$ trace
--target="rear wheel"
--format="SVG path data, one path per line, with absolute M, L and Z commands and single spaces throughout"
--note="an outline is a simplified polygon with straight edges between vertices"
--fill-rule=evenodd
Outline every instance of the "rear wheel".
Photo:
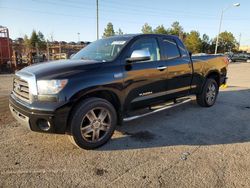
M 98 98 L 89 98 L 82 102 L 76 109 L 73 114 L 71 122 L 71 141 L 79 147 L 86 149 L 93 149 L 98 147 L 106 143 L 112 136 L 114 132 L 117 121 L 116 111 L 111 103 L 106 100 Z
M 210 107 L 214 105 L 215 101 L 216 101 L 219 90 L 217 82 L 213 79 L 209 78 L 206 81 L 206 82 L 201 93 L 196 95 L 197 103 L 201 106 L 206 107 Z

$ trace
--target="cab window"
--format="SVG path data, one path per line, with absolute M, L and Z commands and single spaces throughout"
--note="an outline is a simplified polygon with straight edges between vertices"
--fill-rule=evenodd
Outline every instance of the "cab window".
M 188 55 L 189 57 L 188 52 L 186 49 L 184 45 L 180 40 L 176 40 L 180 51 L 182 57 L 187 57 Z
M 165 59 L 173 59 L 177 58 L 181 56 L 180 53 L 180 52 L 176 43 L 173 39 L 170 39 L 167 38 L 163 39 L 163 48 Z
M 150 55 L 150 57 L 151 57 L 149 61 L 156 61 L 160 60 L 160 52 L 158 44 L 156 39 L 154 38 L 145 38 L 143 39 L 139 39 L 133 44 L 129 53 L 129 57 L 131 56 L 132 52 L 136 50 L 140 50 L 147 49 L 149 51 Z

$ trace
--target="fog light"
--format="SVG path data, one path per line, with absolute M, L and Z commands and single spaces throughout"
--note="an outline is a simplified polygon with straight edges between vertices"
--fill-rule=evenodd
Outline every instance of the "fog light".
M 37 122 L 38 127 L 42 130 L 44 131 L 48 131 L 51 127 L 50 122 L 44 119 L 38 119 Z

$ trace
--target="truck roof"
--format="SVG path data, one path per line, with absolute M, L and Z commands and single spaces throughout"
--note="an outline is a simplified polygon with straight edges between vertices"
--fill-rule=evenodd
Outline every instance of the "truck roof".
M 127 38 L 132 38 L 140 36 L 167 36 L 172 38 L 176 38 L 179 39 L 179 37 L 174 35 L 160 34 L 145 34 L 140 33 L 136 34 L 129 34 L 119 35 L 111 36 L 111 38 L 117 38 L 115 37 L 120 38 L 124 37 Z

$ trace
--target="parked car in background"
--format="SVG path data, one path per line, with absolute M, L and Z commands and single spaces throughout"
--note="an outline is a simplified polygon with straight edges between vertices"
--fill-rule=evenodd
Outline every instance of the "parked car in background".
M 247 62 L 250 62 L 250 53 L 247 53 Z
M 250 58 L 249 54 L 245 53 L 240 53 L 236 54 L 232 54 L 234 55 L 231 57 L 232 62 L 238 62 L 236 61 L 243 62 L 247 62 Z
M 231 52 L 226 52 L 225 55 L 227 58 L 229 63 L 232 63 L 232 59 L 233 53 Z

